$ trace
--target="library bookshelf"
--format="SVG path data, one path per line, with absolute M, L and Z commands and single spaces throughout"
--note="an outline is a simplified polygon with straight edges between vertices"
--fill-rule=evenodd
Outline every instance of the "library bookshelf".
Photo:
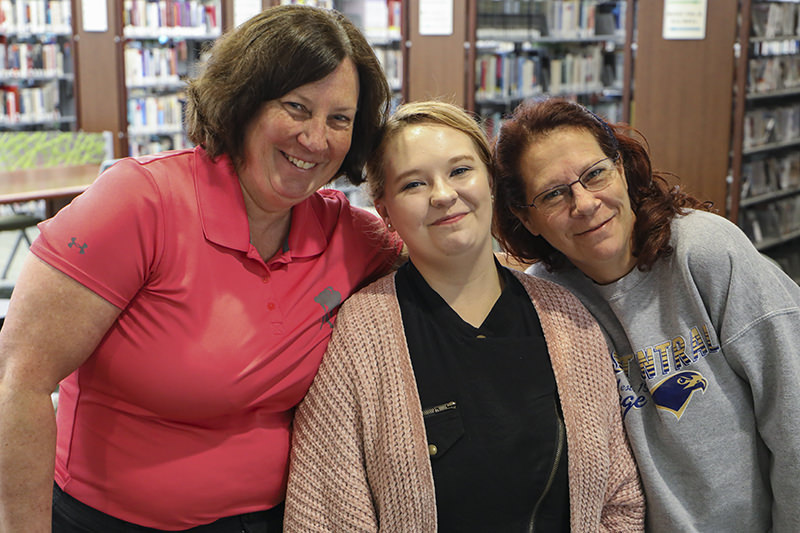
M 140 155 L 189 145 L 182 131 L 183 95 L 186 77 L 194 72 L 200 60 L 203 46 L 221 34 L 227 22 L 225 0 L 132 0 L 106 1 L 107 29 L 103 31 L 87 30 L 83 20 L 82 0 L 73 0 L 76 4 L 74 30 L 76 73 L 76 84 L 78 88 L 78 122 L 84 131 L 112 131 L 114 139 L 114 157 Z
M 730 217 L 737 222 L 761 251 L 773 258 L 796 279 L 800 281 L 800 1 L 764 1 L 742 0 L 736 69 L 734 122 L 731 157 Z
M 285 4 L 305 4 L 337 10 L 346 16 L 362 31 L 374 50 L 383 68 L 393 94 L 392 108 L 407 100 L 407 55 L 410 44 L 406 31 L 407 27 L 408 0 L 264 0 L 265 6 Z
M 222 34 L 222 0 L 165 0 L 157 2 L 138 0 L 125 0 L 123 6 L 123 28 L 124 44 L 123 57 L 127 110 L 129 155 L 142 155 L 170 149 L 184 148 L 190 145 L 183 132 L 183 115 L 184 89 L 187 77 L 193 74 L 195 68 L 201 61 L 202 47 Z
M 79 87 L 79 124 L 88 131 L 114 131 L 114 157 L 147 154 L 162 150 L 187 146 L 182 121 L 185 81 L 197 72 L 207 45 L 232 26 L 237 16 L 234 0 L 108 0 L 108 32 L 84 31 L 81 10 L 75 9 L 76 83 Z M 405 66 L 406 40 L 402 32 L 404 11 L 402 0 L 307 0 L 303 3 L 338 9 L 356 21 L 368 36 L 383 64 L 395 93 L 395 103 L 405 100 Z M 289 2 L 284 0 L 262 0 L 256 4 L 261 9 Z M 72 0 L 79 5 L 84 0 Z
M 74 87 L 71 12 L 71 0 L 0 0 L 0 130 L 41 130 L 45 129 L 74 130 L 76 126 Z
M 627 29 L 629 1 L 567 0 L 544 0 L 529 2 L 504 3 L 487 0 L 476 0 L 474 22 L 469 28 L 471 57 L 470 74 L 474 78 L 469 105 L 485 119 L 490 134 L 495 133 L 504 116 L 525 99 L 546 95 L 563 97 L 580 102 L 612 122 L 627 121 L 631 84 L 628 58 L 632 45 L 632 34 Z

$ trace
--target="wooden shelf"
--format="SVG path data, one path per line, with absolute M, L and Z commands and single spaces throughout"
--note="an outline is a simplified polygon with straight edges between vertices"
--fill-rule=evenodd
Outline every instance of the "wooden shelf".
M 772 201 L 783 198 L 795 195 L 800 194 L 800 188 L 791 188 L 791 189 L 776 191 L 749 197 L 742 198 L 740 202 L 740 208 L 748 207 L 750 206 Z

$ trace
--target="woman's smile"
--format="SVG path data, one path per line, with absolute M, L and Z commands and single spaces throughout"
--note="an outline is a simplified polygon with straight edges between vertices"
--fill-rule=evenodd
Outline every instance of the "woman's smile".
M 303 170 L 309 170 L 315 167 L 318 164 L 313 162 L 303 160 L 292 156 L 283 152 L 281 152 L 287 160 L 293 164 L 296 167 Z
M 455 214 L 449 215 L 440 218 L 433 222 L 432 225 L 449 225 L 454 224 L 458 222 L 464 218 L 468 213 L 457 213 Z

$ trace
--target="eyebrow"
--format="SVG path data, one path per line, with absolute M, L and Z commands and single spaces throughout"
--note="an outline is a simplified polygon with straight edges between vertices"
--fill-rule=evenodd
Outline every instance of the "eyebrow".
M 596 165 L 604 160 L 609 159 L 608 155 L 603 157 L 584 167 L 577 175 L 578 179 L 579 179 L 590 169 Z M 543 187 L 537 195 L 541 193 L 563 185 L 567 185 L 567 182 L 559 182 L 557 183 L 551 182 L 551 184 Z
M 299 91 L 300 87 L 298 87 L 290 91 L 284 95 L 278 98 L 278 100 L 286 98 L 300 100 L 300 103 L 306 106 L 315 103 L 315 99 L 304 95 Z M 331 113 L 335 114 L 336 113 L 351 112 L 356 114 L 358 110 L 357 102 L 355 106 L 342 106 L 331 110 Z
M 449 165 L 453 165 L 461 161 L 476 162 L 477 160 L 475 156 L 468 154 L 461 154 L 452 157 L 446 161 Z M 414 167 L 403 172 L 397 175 L 394 179 L 399 180 L 403 179 L 410 175 L 420 172 L 418 168 Z

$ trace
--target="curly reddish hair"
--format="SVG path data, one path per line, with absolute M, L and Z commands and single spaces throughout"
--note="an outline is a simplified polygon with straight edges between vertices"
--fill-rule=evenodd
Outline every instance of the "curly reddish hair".
M 671 173 L 653 171 L 646 141 L 643 135 L 632 127 L 622 124 L 609 124 L 580 104 L 560 98 L 548 98 L 543 100 L 522 102 L 503 124 L 494 143 L 493 152 L 496 168 L 496 177 L 493 184 L 495 198 L 493 224 L 495 237 L 506 252 L 519 261 L 525 263 L 542 261 L 550 271 L 563 269 L 570 261 L 540 236 L 534 236 L 523 226 L 518 216 L 526 203 L 526 185 L 520 168 L 523 155 L 529 145 L 556 129 L 573 128 L 589 132 L 594 136 L 605 155 L 613 158 L 618 152 L 622 158 L 631 205 L 636 217 L 633 232 L 633 253 L 636 258 L 636 266 L 641 270 L 649 270 L 658 259 L 670 255 L 673 251 L 669 243 L 671 234 L 670 223 L 676 215 L 685 213 L 686 209 L 712 210 L 712 203 L 701 201 L 685 193 L 678 186 L 670 187 L 667 178 Z

